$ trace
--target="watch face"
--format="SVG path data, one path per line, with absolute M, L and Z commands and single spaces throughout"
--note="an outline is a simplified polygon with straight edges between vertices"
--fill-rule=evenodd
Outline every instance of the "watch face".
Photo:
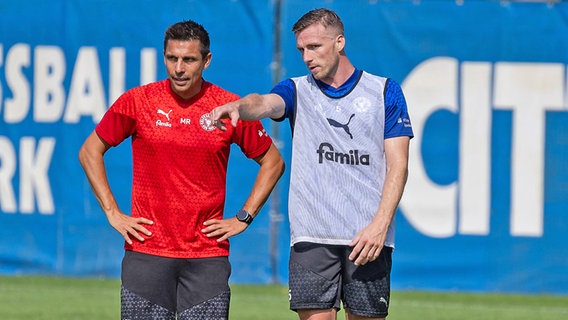
M 246 223 L 249 224 L 251 223 L 253 219 L 252 217 L 247 211 L 243 210 L 239 210 L 236 216 L 238 220 Z
M 237 213 L 237 218 L 242 221 L 244 221 L 246 219 L 247 215 L 248 215 L 246 211 L 242 210 L 239 210 Z

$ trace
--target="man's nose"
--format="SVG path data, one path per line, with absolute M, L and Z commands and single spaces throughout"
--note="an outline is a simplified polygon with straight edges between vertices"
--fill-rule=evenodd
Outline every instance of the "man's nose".
M 302 55 L 302 58 L 305 63 L 312 61 L 312 56 L 308 50 L 305 50 Z
M 183 73 L 184 71 L 183 61 L 181 59 L 177 61 L 175 67 L 175 72 L 178 73 Z

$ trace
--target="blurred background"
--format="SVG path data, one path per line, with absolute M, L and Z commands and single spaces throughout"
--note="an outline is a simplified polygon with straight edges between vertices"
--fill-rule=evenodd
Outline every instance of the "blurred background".
M 304 13 L 319 6 L 335 10 L 345 23 L 346 53 L 357 68 L 395 80 L 403 86 L 416 137 L 411 141 L 409 181 L 397 215 L 397 231 L 392 280 L 393 289 L 568 294 L 568 254 L 566 238 L 568 223 L 568 3 L 557 1 L 418 1 L 191 0 L 177 1 L 135 0 L 111 1 L 47 0 L 1 0 L 0 5 L 0 275 L 42 275 L 119 278 L 124 240 L 108 223 L 94 197 L 77 159 L 78 149 L 111 104 L 124 90 L 166 77 L 162 54 L 164 30 L 172 23 L 192 18 L 210 32 L 213 61 L 204 74 L 205 79 L 240 95 L 268 92 L 277 81 L 308 73 L 295 46 L 291 25 Z M 232 282 L 240 284 L 286 284 L 289 242 L 287 212 L 288 171 L 257 219 L 245 233 L 231 239 Z M 232 216 L 243 204 L 257 168 L 236 149 L 230 158 L 225 215 Z M 130 212 L 131 172 L 130 146 L 128 141 L 105 155 L 110 182 L 123 211 Z M 263 122 L 289 164 L 291 142 L 289 123 Z

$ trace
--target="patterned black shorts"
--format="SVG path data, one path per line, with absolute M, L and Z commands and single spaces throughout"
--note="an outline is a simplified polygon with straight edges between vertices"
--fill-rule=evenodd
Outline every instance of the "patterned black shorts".
M 392 248 L 384 247 L 381 252 L 379 258 L 362 266 L 356 266 L 347 258 L 352 250 L 349 246 L 328 245 L 302 242 L 295 244 L 291 249 L 289 267 L 289 287 L 290 309 L 296 311 L 302 309 L 328 309 L 333 308 L 340 309 L 340 300 L 352 314 L 368 317 L 387 317 L 390 299 L 390 277 L 392 262 Z
M 231 271 L 231 267 L 227 257 L 220 257 L 197 259 L 182 259 L 168 258 L 144 254 L 130 251 L 126 251 L 122 264 L 121 315 L 121 319 L 162 319 L 166 320 L 183 319 L 213 319 L 217 320 L 228 319 L 230 292 L 228 281 Z

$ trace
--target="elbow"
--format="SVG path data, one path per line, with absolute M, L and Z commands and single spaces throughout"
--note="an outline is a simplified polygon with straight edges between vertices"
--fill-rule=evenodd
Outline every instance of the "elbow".
M 78 160 L 80 164 L 84 167 L 88 157 L 88 153 L 84 145 L 80 148 L 80 149 L 77 156 L 78 156 Z
M 285 171 L 285 162 L 278 149 L 277 149 L 273 143 L 266 152 L 261 156 L 254 160 L 261 166 L 261 170 L 270 176 L 274 177 L 278 181 Z
M 273 158 L 274 163 L 273 166 L 276 175 L 280 180 L 280 177 L 284 174 L 286 167 L 285 161 L 284 160 L 278 149 L 276 148 L 274 144 L 270 147 L 275 151 L 275 155 Z
M 286 167 L 284 159 L 279 155 L 278 156 L 273 158 L 269 165 L 268 163 L 266 167 L 269 167 L 271 171 L 271 175 L 277 180 L 279 180 L 284 173 L 285 171 L 285 167 Z
M 278 163 L 276 164 L 277 168 L 277 174 L 279 180 L 284 173 L 286 168 L 285 162 L 281 156 L 278 160 Z
M 92 164 L 100 160 L 102 160 L 102 153 L 105 153 L 101 150 L 99 150 L 89 143 L 89 141 L 86 141 L 81 147 L 78 153 L 78 158 L 79 162 L 84 169 L 85 169 Z
M 83 169 L 86 170 L 96 161 L 96 157 L 94 153 L 89 148 L 84 145 L 83 145 L 79 151 L 78 154 L 78 160 Z
M 275 159 L 271 166 L 272 170 L 272 175 L 275 182 L 275 183 L 280 180 L 280 179 L 283 175 L 286 169 L 286 167 L 285 162 L 282 157 L 277 157 L 279 158 Z
M 91 163 L 95 162 L 102 161 L 103 156 L 110 146 L 108 145 L 93 132 L 84 142 L 80 149 L 78 153 L 78 159 L 83 168 Z

